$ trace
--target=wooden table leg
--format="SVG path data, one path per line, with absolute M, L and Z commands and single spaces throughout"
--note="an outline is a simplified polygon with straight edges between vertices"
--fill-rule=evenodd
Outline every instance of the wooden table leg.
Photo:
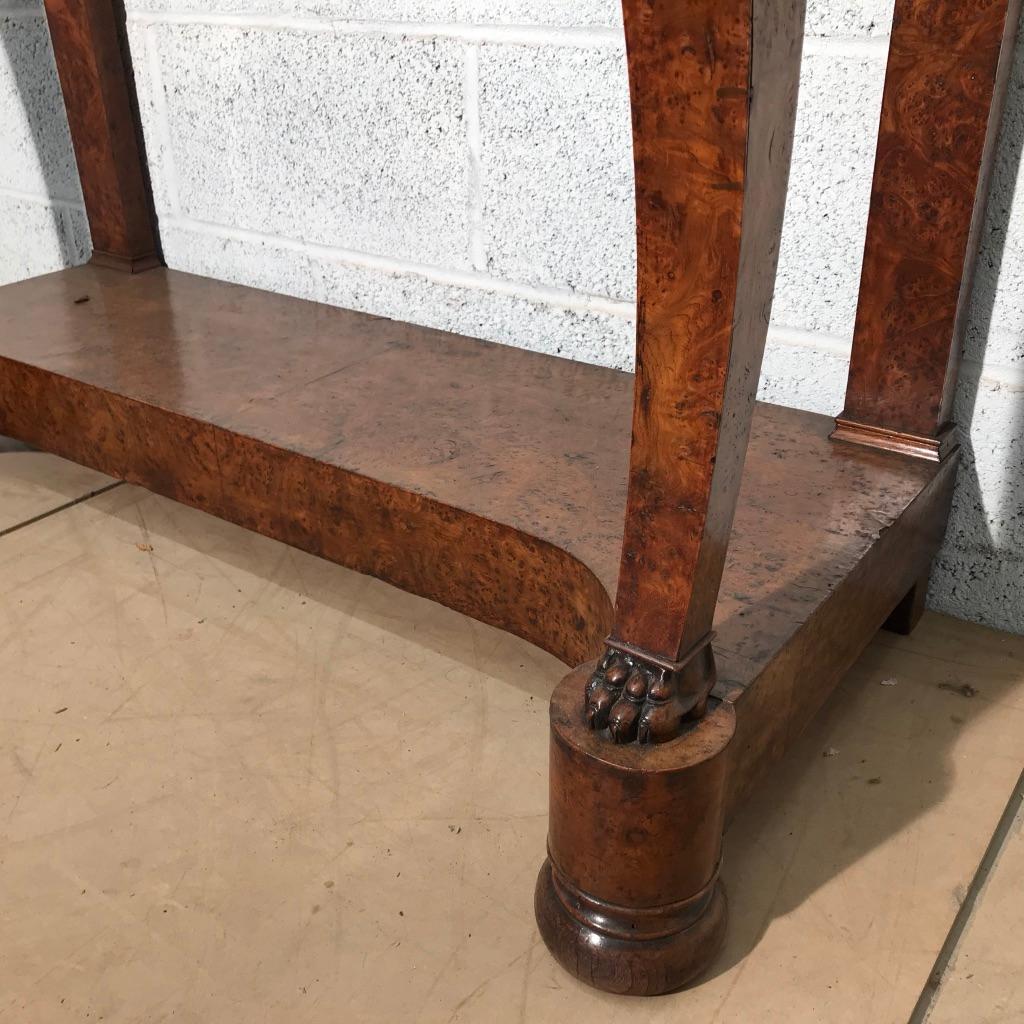
M 725 939 L 726 899 L 719 875 L 730 744 L 735 728 L 735 711 L 725 702 L 701 719 L 685 738 L 664 746 L 612 745 L 588 727 L 580 711 L 580 691 L 589 674 L 585 666 L 566 677 L 552 697 L 551 718 L 549 858 L 540 870 L 535 899 L 537 919 L 547 946 L 566 969 L 591 985 L 620 994 L 654 995 L 678 988 L 706 969 Z
M 838 418 L 834 438 L 936 460 L 944 458 L 958 446 L 952 420 L 961 343 L 979 241 L 1020 14 L 1021 0 L 962 0 L 937 4 L 928 0 L 896 0 L 845 407 Z
M 896 607 L 884 624 L 883 629 L 903 635 L 910 635 L 918 624 L 923 614 L 925 608 L 930 576 L 930 567 L 916 582 Z
M 654 994 L 678 987 L 709 966 L 725 934 L 725 901 L 718 875 L 734 709 L 708 699 L 717 679 L 711 631 L 746 451 L 774 284 L 793 137 L 804 11 L 801 0 L 623 0 L 633 117 L 638 253 L 637 362 L 628 503 L 613 630 L 603 659 L 569 674 L 553 696 L 549 854 L 538 881 L 536 908 L 541 932 L 554 955 L 582 980 L 611 991 Z
M 131 91 L 134 87 L 125 64 L 125 55 L 119 35 L 114 0 L 45 0 L 45 10 L 69 123 L 92 240 L 94 263 L 135 273 L 161 265 L 148 174 L 141 151 L 141 133 L 132 104 Z

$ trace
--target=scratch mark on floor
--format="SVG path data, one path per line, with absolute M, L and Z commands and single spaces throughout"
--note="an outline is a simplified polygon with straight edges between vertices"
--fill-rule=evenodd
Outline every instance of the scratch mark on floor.
M 140 504 L 135 506 L 144 541 L 142 550 L 147 554 L 156 586 L 157 593 L 161 602 L 165 626 L 169 625 L 167 606 L 162 584 L 156 564 L 149 532 Z
M 54 726 L 52 724 L 47 730 L 37 749 L 36 754 L 27 773 L 11 808 L 6 818 L 6 824 L 10 822 L 17 810 L 23 796 L 30 785 L 43 752 L 48 746 Z

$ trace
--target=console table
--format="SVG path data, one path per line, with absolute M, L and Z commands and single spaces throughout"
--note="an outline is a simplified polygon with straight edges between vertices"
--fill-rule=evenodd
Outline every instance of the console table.
M 623 0 L 633 116 L 638 252 L 636 376 L 182 273 L 163 265 L 114 0 L 45 0 L 93 241 L 90 264 L 0 288 L 0 431 L 447 605 L 546 648 L 572 668 L 551 698 L 550 837 L 535 896 L 539 927 L 551 952 L 580 979 L 617 993 L 659 993 L 684 985 L 711 963 L 725 934 L 726 904 L 719 871 L 722 830 L 881 626 L 910 631 L 922 611 L 930 565 L 945 531 L 958 455 L 952 410 L 960 336 L 1020 0 L 896 0 L 846 405 L 838 419 L 754 402 L 773 293 L 793 134 L 803 30 L 802 0 Z M 366 716 L 391 675 L 386 665 L 366 683 Z

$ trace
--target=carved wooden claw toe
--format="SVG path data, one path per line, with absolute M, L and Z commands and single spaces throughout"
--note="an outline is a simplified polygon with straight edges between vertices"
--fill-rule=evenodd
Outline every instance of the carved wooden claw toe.
M 656 743 L 671 740 L 679 734 L 685 721 L 704 717 L 708 696 L 714 683 L 713 663 L 708 646 L 707 656 L 699 666 L 687 661 L 676 670 L 612 649 L 608 650 L 589 679 L 586 687 L 584 713 L 588 726 L 595 731 L 606 730 L 614 743 Z M 701 671 L 707 663 L 711 665 L 711 672 Z
M 598 668 L 591 676 L 586 686 L 585 717 L 590 728 L 599 731 L 608 727 L 610 713 L 621 697 L 625 684 L 630 675 L 630 669 L 625 660 L 616 656 L 609 652 L 602 660 Z

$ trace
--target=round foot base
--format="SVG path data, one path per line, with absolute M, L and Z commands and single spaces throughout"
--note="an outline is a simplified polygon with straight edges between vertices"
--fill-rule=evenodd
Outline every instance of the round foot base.
M 588 985 L 616 994 L 657 995 L 673 991 L 695 979 L 710 966 L 724 942 L 727 914 L 725 891 L 717 879 L 707 892 L 682 905 L 642 910 L 614 907 L 577 892 L 556 876 L 550 860 L 544 861 L 535 890 L 535 911 L 540 931 L 549 950 L 564 968 Z

